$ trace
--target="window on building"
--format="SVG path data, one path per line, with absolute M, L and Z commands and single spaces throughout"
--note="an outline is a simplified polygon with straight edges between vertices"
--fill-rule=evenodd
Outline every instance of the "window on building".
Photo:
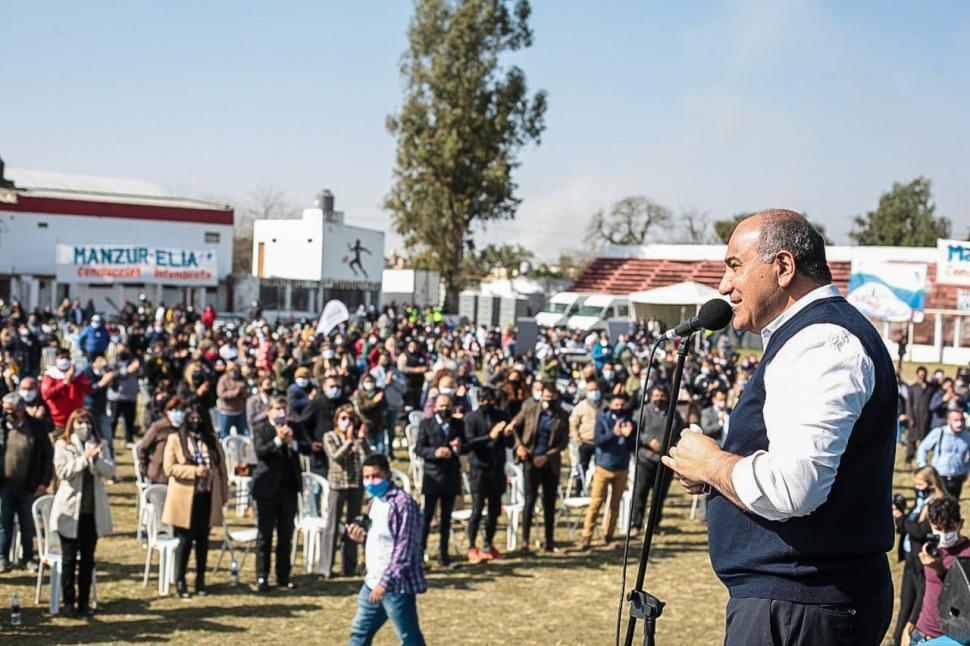
M 303 287 L 293 287 L 291 293 L 291 309 L 298 311 L 308 311 L 309 309 L 311 289 Z
M 260 285 L 259 294 L 259 302 L 264 309 L 271 310 L 284 309 L 285 289 L 282 285 Z
M 220 233 L 218 232 L 206 231 L 204 234 L 204 242 L 208 244 L 214 244 L 220 242 Z
M 38 228 L 45 229 L 49 228 L 48 227 L 48 223 L 44 222 L 38 222 L 37 224 Z

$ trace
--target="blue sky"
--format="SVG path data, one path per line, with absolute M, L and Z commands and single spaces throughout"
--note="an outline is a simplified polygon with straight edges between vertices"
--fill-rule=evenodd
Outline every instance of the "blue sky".
M 523 201 L 516 221 L 491 226 L 480 239 L 520 242 L 550 260 L 563 249 L 579 247 L 588 216 L 623 196 L 644 194 L 675 209 L 698 208 L 716 218 L 770 206 L 796 208 L 824 224 L 837 243 L 847 243 L 851 216 L 872 208 L 892 183 L 924 175 L 932 179 L 939 211 L 953 219 L 955 233 L 965 237 L 970 227 L 970 4 L 957 0 L 923 3 L 859 3 L 749 0 L 688 3 L 533 0 L 534 47 L 509 59 L 524 69 L 531 87 L 548 91 L 547 127 L 541 146 L 523 151 L 517 179 Z M 390 0 L 355 2 L 16 2 L 9 0 L 0 23 L 0 155 L 13 167 L 148 179 L 182 195 L 243 201 L 255 187 L 276 186 L 297 206 L 309 206 L 316 190 L 330 188 L 352 224 L 389 229 L 389 216 L 379 207 L 390 186 L 394 144 L 383 123 L 402 101 L 398 64 L 412 3 Z M 388 250 L 400 243 L 391 235 Z

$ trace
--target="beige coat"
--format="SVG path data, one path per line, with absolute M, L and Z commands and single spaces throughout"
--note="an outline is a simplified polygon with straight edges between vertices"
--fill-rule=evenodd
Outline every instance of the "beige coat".
M 168 488 L 162 516 L 163 523 L 182 528 L 189 528 L 191 524 L 191 514 L 193 499 L 195 492 L 196 466 L 188 461 L 184 454 L 179 433 L 174 433 L 168 436 L 164 451 L 163 466 L 164 472 L 168 477 Z M 225 456 L 221 446 L 217 444 L 218 456 L 218 468 L 213 478 L 210 520 L 209 524 L 210 528 L 221 524 L 223 520 L 223 507 L 229 495 Z
M 104 479 L 114 478 L 116 471 L 115 465 L 109 456 L 109 450 L 106 442 L 102 442 L 102 455 L 96 460 L 90 461 L 84 455 L 83 447 L 79 440 L 72 434 L 68 440 L 57 440 L 54 449 L 54 470 L 59 483 L 51 509 L 51 527 L 61 535 L 70 538 L 77 538 L 77 521 L 79 521 L 84 471 L 90 471 L 93 476 L 94 490 L 95 525 L 98 537 L 112 534 L 112 527 L 109 502 L 104 486 Z

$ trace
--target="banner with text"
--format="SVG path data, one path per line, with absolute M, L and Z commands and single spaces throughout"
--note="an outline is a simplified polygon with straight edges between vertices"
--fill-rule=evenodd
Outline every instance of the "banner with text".
M 937 271 L 936 280 L 937 284 L 970 286 L 970 242 L 966 241 L 948 240 L 939 239 L 937 245 Z
M 924 308 L 927 265 L 919 263 L 896 263 L 872 261 L 852 261 L 847 300 L 868 317 L 879 320 L 895 322 L 922 321 Z
M 159 284 L 175 286 L 216 286 L 218 281 L 217 251 L 209 249 L 182 249 L 133 245 L 89 244 L 82 245 L 58 244 L 56 248 L 56 274 L 58 282 L 90 284 L 138 283 Z

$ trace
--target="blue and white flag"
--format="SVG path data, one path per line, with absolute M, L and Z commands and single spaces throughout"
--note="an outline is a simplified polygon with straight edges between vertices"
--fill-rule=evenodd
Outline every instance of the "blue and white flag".
M 853 261 L 848 289 L 847 300 L 868 317 L 879 320 L 897 322 L 920 321 L 923 317 L 927 271 L 927 265 L 918 263 L 894 263 L 878 261 Z

